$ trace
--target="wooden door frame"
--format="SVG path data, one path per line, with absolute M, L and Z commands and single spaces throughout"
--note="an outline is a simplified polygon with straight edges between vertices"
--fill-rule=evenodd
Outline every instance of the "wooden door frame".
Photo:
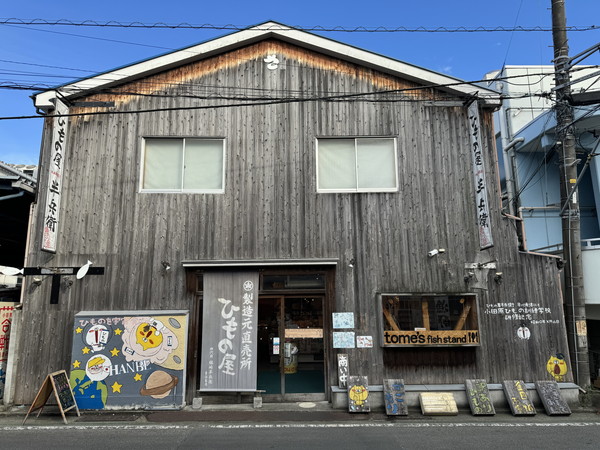
M 316 264 L 312 266 L 305 266 L 301 268 L 296 268 L 288 266 L 275 267 L 256 267 L 261 275 L 261 283 L 263 274 L 292 274 L 323 273 L 326 278 L 325 288 L 317 291 L 279 291 L 271 292 L 259 290 L 258 297 L 284 297 L 290 295 L 304 296 L 313 295 L 323 297 L 323 315 L 324 369 L 324 382 L 325 400 L 329 401 L 332 397 L 329 387 L 331 360 L 335 354 L 330 347 L 331 339 L 331 315 L 335 307 L 335 288 L 336 266 L 320 266 Z M 192 303 L 189 308 L 187 366 L 186 383 L 186 403 L 191 405 L 197 393 L 200 380 L 200 363 L 203 311 L 203 291 L 201 277 L 206 273 L 204 269 L 186 270 L 186 289 Z

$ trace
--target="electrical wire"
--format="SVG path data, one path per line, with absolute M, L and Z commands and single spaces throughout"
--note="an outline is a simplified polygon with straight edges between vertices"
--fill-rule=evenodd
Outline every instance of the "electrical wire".
M 459 80 L 455 82 L 443 84 L 433 84 L 421 86 L 416 86 L 403 89 L 405 91 L 451 87 L 462 85 L 490 84 L 497 81 L 504 81 L 533 76 L 549 76 L 553 74 L 545 72 L 540 73 L 513 75 L 491 79 L 483 79 L 467 81 Z M 158 82 L 154 80 L 136 80 L 135 83 L 145 86 L 162 86 L 164 90 L 165 86 L 174 87 L 183 87 L 187 86 L 192 87 L 205 87 L 211 85 L 200 85 L 196 83 L 181 83 L 171 84 Z M 262 88 L 253 88 L 238 86 L 224 86 L 214 85 L 213 87 L 221 89 L 235 89 L 270 90 Z M 100 81 L 115 82 L 114 78 L 105 77 L 99 76 L 89 78 L 95 78 Z M 12 83 L 17 88 L 22 88 L 12 80 L 4 80 L 5 83 Z M 48 84 L 41 84 L 39 90 L 44 90 L 48 89 Z M 58 86 L 53 86 L 52 89 L 57 89 L 68 86 L 68 84 Z M 550 95 L 542 93 L 532 95 L 543 97 L 547 97 Z M 71 88 L 70 95 L 77 93 L 79 91 Z M 75 80 L 69 84 L 75 84 L 82 80 Z M 55 77 L 64 77 L 61 75 L 48 75 Z M 82 88 L 78 90 L 84 92 L 88 88 Z M 520 98 L 520 96 L 507 97 L 506 98 Z M 9 85 L 7 86 L 0 86 L 6 88 L 13 88 Z M 83 69 L 75 69 L 71 68 L 68 70 L 85 70 Z M 295 92 L 304 92 L 302 89 Z M 29 83 L 28 86 L 36 86 Z M 113 74 L 119 76 L 118 72 Z M 294 92 L 286 90 L 284 92 Z M 4 82 L 1 79 L 0 83 Z
M 505 68 L 508 56 L 511 46 L 513 37 L 515 32 L 513 32 L 515 31 L 511 32 L 504 60 L 501 67 Z M 514 27 L 516 27 L 520 14 L 523 3 L 523 0 L 521 0 L 518 8 L 515 20 Z
M 28 25 L 63 26 L 112 28 L 176 29 L 208 29 L 241 31 L 250 29 L 254 30 L 267 31 L 275 30 L 280 31 L 302 31 L 360 33 L 394 33 L 405 32 L 428 33 L 463 33 L 486 32 L 547 32 L 552 31 L 552 27 L 532 26 L 520 26 L 506 27 L 502 26 L 490 27 L 479 26 L 475 27 L 460 26 L 456 27 L 407 27 L 403 26 L 393 27 L 378 26 L 374 27 L 360 26 L 292 26 L 288 27 L 281 24 L 275 24 L 267 26 L 243 26 L 231 24 L 222 25 L 210 24 L 192 24 L 188 23 L 168 24 L 163 22 L 151 23 L 110 21 L 102 22 L 93 20 L 75 21 L 67 19 L 59 19 L 55 20 L 41 19 L 0 18 L 0 25 Z M 583 26 L 565 26 L 566 31 L 590 31 L 600 29 L 599 25 L 587 25 Z
M 164 50 L 175 50 L 172 48 L 159 46 L 148 44 L 139 43 L 128 41 L 119 40 L 106 38 L 91 36 L 56 31 L 50 30 L 46 30 L 15 25 L 4 25 L 13 28 L 24 28 L 29 30 L 49 33 L 69 36 L 74 37 L 78 37 L 87 39 L 104 41 L 109 42 L 131 45 L 139 46 L 143 47 L 154 48 Z

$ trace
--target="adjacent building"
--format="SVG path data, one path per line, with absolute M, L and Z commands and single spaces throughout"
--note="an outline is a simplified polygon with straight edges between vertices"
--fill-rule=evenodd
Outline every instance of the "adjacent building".
M 562 238 L 559 157 L 556 134 L 556 118 L 553 108 L 554 66 L 506 66 L 502 70 L 488 74 L 491 86 L 502 92 L 504 98 L 502 106 L 495 115 L 496 133 L 499 159 L 505 163 L 501 167 L 501 181 L 505 189 L 504 206 L 507 212 L 517 216 L 522 220 L 521 245 L 523 249 L 562 256 Z M 600 165 L 597 156 L 600 152 L 600 114 L 597 101 L 599 72 L 595 66 L 576 66 L 571 72 L 571 88 L 574 113 L 574 128 L 579 178 L 577 199 L 580 211 L 585 300 L 586 306 L 588 340 L 592 381 L 600 376 L 600 288 L 597 275 L 600 269 L 600 223 L 598 213 L 600 205 Z

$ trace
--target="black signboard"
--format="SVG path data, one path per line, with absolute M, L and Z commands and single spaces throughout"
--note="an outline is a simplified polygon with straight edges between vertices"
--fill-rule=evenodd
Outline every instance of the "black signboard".
M 66 371 L 61 371 L 50 374 L 57 398 L 57 400 L 61 407 L 62 411 L 68 411 L 76 405 L 73 393 L 70 386 L 69 381 L 67 378 Z
M 403 379 L 383 379 L 384 398 L 385 406 L 387 416 L 388 415 L 400 415 L 404 416 L 408 415 L 408 411 L 405 396 L 405 387 Z
M 344 353 L 340 353 L 337 355 L 338 363 L 338 387 L 342 389 L 346 389 L 347 385 L 349 369 L 349 361 L 348 354 Z
M 370 412 L 369 400 L 368 377 L 364 376 L 348 376 L 348 402 L 349 412 L 358 413 Z
M 537 381 L 535 384 L 536 389 L 541 400 L 548 415 L 570 415 L 571 411 L 568 405 L 561 395 L 558 384 L 554 381 Z
M 535 415 L 536 412 L 535 408 L 528 395 L 525 383 L 521 380 L 507 380 L 502 382 L 503 389 L 513 415 Z
M 66 371 L 62 370 L 47 375 L 34 400 L 23 422 L 24 425 L 30 413 L 39 410 L 37 416 L 38 418 L 51 393 L 54 392 L 55 397 L 64 422 L 68 423 L 64 413 L 74 408 L 80 417 L 80 413 L 78 408 L 67 377 Z
M 482 379 L 470 379 L 465 381 L 466 395 L 473 415 L 495 415 L 495 409 L 491 400 L 489 391 L 486 380 Z

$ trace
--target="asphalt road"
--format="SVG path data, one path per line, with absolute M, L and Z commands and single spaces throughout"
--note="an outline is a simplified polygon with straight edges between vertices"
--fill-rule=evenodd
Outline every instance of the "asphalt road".
M 597 449 L 600 445 L 600 422 L 534 422 L 522 420 L 514 422 L 499 422 L 471 423 L 463 422 L 441 423 L 354 423 L 333 424 L 327 423 L 255 424 L 250 423 L 226 425 L 197 423 L 187 424 L 139 425 L 51 426 L 0 427 L 0 449 L 75 449 L 80 450 L 103 449 L 239 449 L 243 450 L 258 449 L 325 449 L 329 450 L 344 449 L 486 449 Z

